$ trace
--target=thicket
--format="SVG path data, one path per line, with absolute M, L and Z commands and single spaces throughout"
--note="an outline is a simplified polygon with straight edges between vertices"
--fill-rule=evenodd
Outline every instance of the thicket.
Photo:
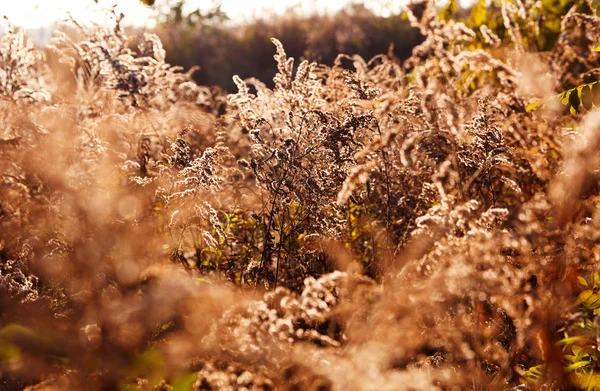
M 593 80 L 600 66 L 597 2 L 508 1 L 485 8 L 481 1 L 468 16 L 456 15 L 452 5 L 440 11 L 429 0 L 410 4 L 405 15 L 425 38 L 404 62 L 388 53 L 366 60 L 356 54 L 339 54 L 331 66 L 303 61 L 296 65 L 279 40 L 272 40 L 277 70 L 272 89 L 257 79 L 232 76 L 239 92 L 226 95 L 194 83 L 190 75 L 166 62 L 166 52 L 156 34 L 127 37 L 116 14 L 111 28 L 74 26 L 79 34 L 58 33 L 44 53 L 37 50 L 20 32 L 11 30 L 0 39 L 0 388 L 8 390 L 513 390 L 600 389 L 599 325 L 600 297 L 599 197 L 600 93 Z
M 423 41 L 421 33 L 399 14 L 386 18 L 378 16 L 363 6 L 355 5 L 332 15 L 301 15 L 292 10 L 284 15 L 250 21 L 239 25 L 223 24 L 224 15 L 217 9 L 206 15 L 197 10 L 188 14 L 179 7 L 158 18 L 161 23 L 152 31 L 159 36 L 167 53 L 167 62 L 189 69 L 197 65 L 200 69 L 193 75 L 198 84 L 219 86 L 229 92 L 236 92 L 236 88 L 231 76 L 236 74 L 243 78 L 255 77 L 272 88 L 277 68 L 273 58 L 273 46 L 270 39 L 275 36 L 282 42 L 289 56 L 332 66 L 339 53 L 357 54 L 367 59 L 389 51 L 402 60 L 410 57 L 412 48 Z M 350 62 L 344 66 L 351 68 Z

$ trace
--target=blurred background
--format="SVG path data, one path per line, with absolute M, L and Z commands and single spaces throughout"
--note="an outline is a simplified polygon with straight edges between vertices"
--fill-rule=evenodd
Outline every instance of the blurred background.
M 364 1 L 330 0 L 326 2 L 314 0 L 155 0 L 21 0 L 17 2 L 1 1 L 0 16 L 5 15 L 16 27 L 26 29 L 28 34 L 40 47 L 50 40 L 53 31 L 71 16 L 81 24 L 108 23 L 106 9 L 114 7 L 116 11 L 125 15 L 123 20 L 128 29 L 153 32 L 159 35 L 167 52 L 167 62 L 187 68 L 200 66 L 194 77 L 199 84 L 221 87 L 227 91 L 236 91 L 231 77 L 238 73 L 242 78 L 255 77 L 269 84 L 276 71 L 276 65 L 273 56 L 275 49 L 269 38 L 276 37 L 282 41 L 288 55 L 300 60 L 305 59 L 331 65 L 338 53 L 358 54 L 367 60 L 380 53 L 391 53 L 401 59 L 407 58 L 415 45 L 424 39 L 402 16 L 405 0 L 368 0 Z M 0 25 L 0 33 L 7 28 L 4 19 Z M 459 7 L 468 7 L 468 0 L 463 0 Z

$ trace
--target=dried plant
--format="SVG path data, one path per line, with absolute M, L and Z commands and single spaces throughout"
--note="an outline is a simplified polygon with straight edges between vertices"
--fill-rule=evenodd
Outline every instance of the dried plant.
M 278 39 L 273 39 L 277 71 L 272 89 L 259 80 L 233 77 L 239 92 L 227 96 L 195 84 L 188 75 L 167 63 L 164 49 L 155 34 L 127 37 L 116 14 L 111 27 L 75 25 L 75 32 L 57 34 L 45 56 L 29 45 L 21 33 L 10 29 L 0 40 L 0 389 L 15 390 L 452 390 L 597 389 L 600 385 L 598 338 L 600 303 L 599 246 L 598 117 L 594 82 L 587 79 L 597 72 L 597 57 L 588 50 L 598 35 L 589 3 L 565 13 L 553 47 L 545 27 L 529 30 L 545 2 L 504 2 L 496 9 L 501 25 L 481 17 L 459 22 L 446 12 L 440 17 L 432 1 L 409 4 L 407 18 L 426 38 L 403 63 L 389 52 L 367 61 L 357 55 L 340 54 L 332 66 L 303 61 L 296 66 Z M 548 105 L 528 112 L 530 99 L 544 89 L 534 86 L 554 77 L 558 89 L 570 83 L 569 109 L 584 105 L 587 114 Z M 67 74 L 72 85 L 58 84 Z M 592 82 L 587 91 L 574 85 Z
M 16 31 L 8 20 L 8 28 L 6 33 L 0 40 L 0 96 L 7 97 L 17 101 L 40 102 L 46 102 L 50 100 L 50 95 L 44 82 L 42 76 L 45 70 L 40 53 L 35 49 L 32 41 L 24 36 L 23 31 Z

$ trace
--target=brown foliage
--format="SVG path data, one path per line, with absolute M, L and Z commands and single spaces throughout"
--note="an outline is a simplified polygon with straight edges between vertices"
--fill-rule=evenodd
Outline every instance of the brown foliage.
M 5 389 L 86 390 L 142 389 L 247 390 L 525 389 L 526 370 L 539 364 L 546 368 L 533 388 L 544 385 L 567 389 L 577 382 L 563 370 L 563 352 L 555 343 L 587 319 L 587 340 L 595 346 L 596 322 L 583 315 L 577 301 L 579 283 L 598 267 L 598 113 L 573 117 L 549 107 L 532 114 L 525 111 L 529 93 L 520 85 L 523 75 L 539 76 L 525 68 L 537 54 L 522 54 L 522 41 L 504 41 L 502 50 L 477 49 L 475 32 L 461 22 L 439 20 L 432 3 L 426 1 L 409 7 L 409 21 L 427 37 L 404 63 L 390 53 L 365 60 L 359 55 L 337 55 L 331 66 L 303 61 L 296 66 L 281 42 L 274 38 L 276 72 L 272 89 L 257 79 L 232 78 L 239 92 L 226 96 L 195 84 L 186 73 L 168 64 L 159 38 L 146 33 L 133 50 L 116 17 L 113 28 L 79 28 L 79 39 L 59 33 L 48 50 L 64 65 L 59 69 L 13 31 L 0 39 L 0 382 Z M 66 74 L 72 85 L 59 86 Z

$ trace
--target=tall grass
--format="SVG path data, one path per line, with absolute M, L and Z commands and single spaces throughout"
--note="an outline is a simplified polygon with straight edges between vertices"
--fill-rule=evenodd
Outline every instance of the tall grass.
M 590 51 L 599 38 L 585 4 L 563 16 L 563 26 L 574 20 L 590 21 L 576 29 L 563 28 L 552 51 L 537 52 L 528 21 L 538 12 L 535 3 L 504 3 L 504 29 L 476 28 L 452 19 L 440 19 L 433 3 L 424 0 L 408 7 L 408 20 L 425 38 L 404 62 L 387 52 L 367 60 L 355 54 L 338 54 L 329 65 L 291 59 L 283 42 L 272 39 L 276 73 L 271 87 L 257 79 L 231 75 L 238 92 L 227 95 L 192 82 L 191 75 L 169 64 L 160 39 L 154 34 L 127 37 L 116 14 L 111 28 L 74 26 L 78 35 L 57 34 L 42 54 L 12 29 L 0 39 L 0 385 L 5 390 L 321 390 L 453 390 L 594 389 L 598 387 L 597 313 L 600 306 L 598 266 L 598 135 L 600 120 L 596 108 L 573 115 L 558 104 L 526 112 L 532 98 L 544 98 L 568 83 L 584 82 L 598 68 L 598 55 Z

